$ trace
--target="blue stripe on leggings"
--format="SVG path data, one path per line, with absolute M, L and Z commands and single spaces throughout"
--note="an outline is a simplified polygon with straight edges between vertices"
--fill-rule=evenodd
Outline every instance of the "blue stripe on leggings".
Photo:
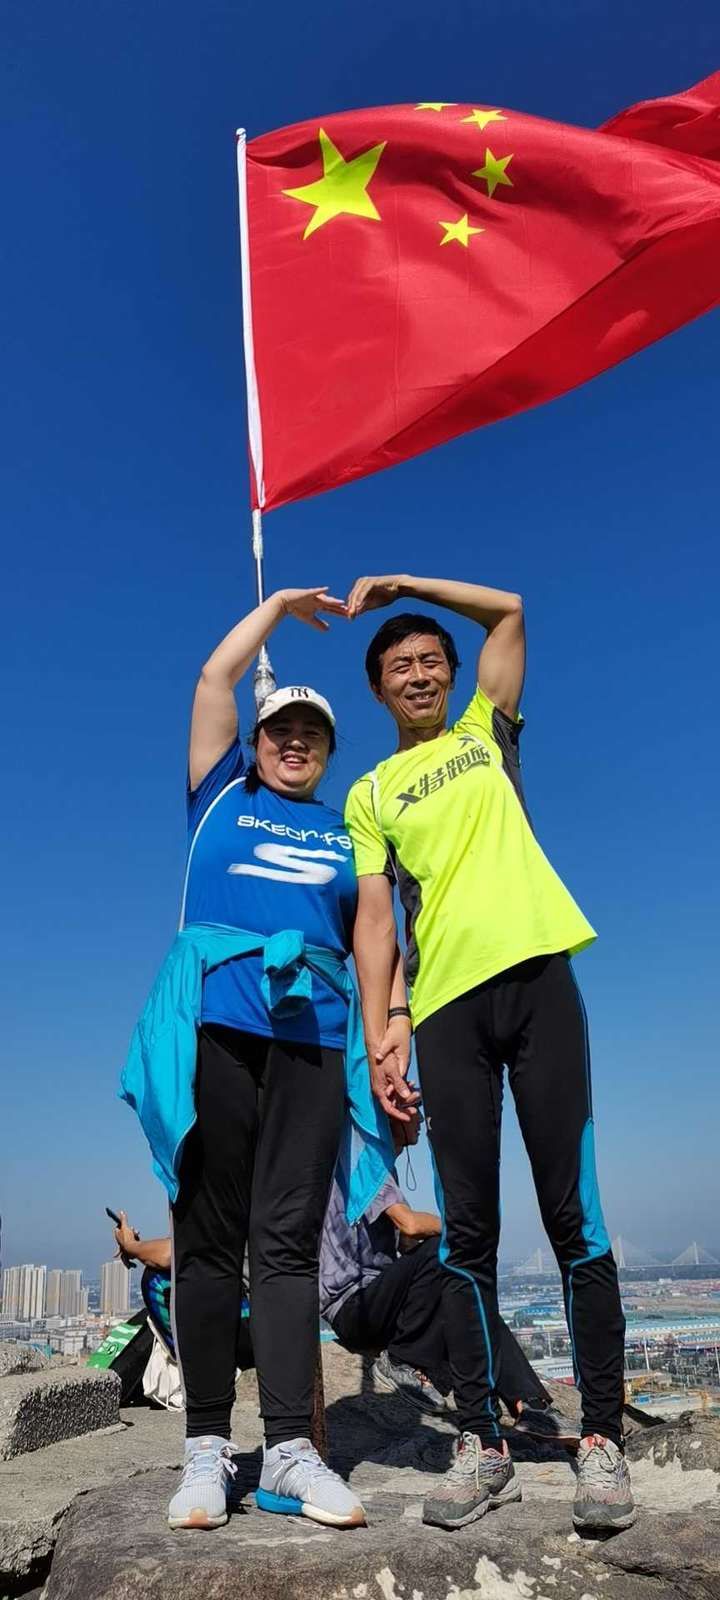
M 567 1316 L 576 1386 L 580 1387 L 581 1377 L 577 1362 L 573 1310 L 573 1272 L 576 1267 L 605 1255 L 612 1247 L 604 1220 L 600 1198 L 596 1166 L 590 1068 L 589 1033 L 586 1009 L 571 963 L 567 962 L 576 992 L 583 1025 L 584 1053 L 588 1115 L 580 1139 L 578 1192 L 582 1219 L 582 1235 L 587 1247 L 587 1253 L 570 1264 L 567 1270 Z
M 494 1434 L 499 1437 L 501 1431 L 498 1425 L 493 1402 L 493 1396 L 495 1389 L 495 1379 L 492 1355 L 492 1349 L 485 1311 L 477 1282 L 469 1270 L 452 1265 L 448 1260 L 449 1250 L 447 1234 L 444 1195 L 432 1147 L 430 1151 L 433 1170 L 435 1194 L 442 1225 L 442 1232 L 438 1255 L 442 1265 L 449 1271 L 467 1280 L 470 1284 L 473 1291 L 485 1343 L 488 1372 L 488 1379 L 491 1391 L 488 1397 L 487 1406 Z

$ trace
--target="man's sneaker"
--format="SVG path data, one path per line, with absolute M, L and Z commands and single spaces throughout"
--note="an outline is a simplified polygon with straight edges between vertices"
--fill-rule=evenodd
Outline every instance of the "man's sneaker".
M 598 1435 L 592 1435 L 582 1439 L 578 1454 L 578 1476 L 573 1512 L 573 1521 L 576 1528 L 590 1530 L 619 1530 L 631 1527 L 636 1519 L 628 1466 L 622 1453 L 613 1441 Z
M 561 1444 L 572 1450 L 578 1450 L 581 1438 L 581 1431 L 579 1423 L 575 1423 L 552 1405 L 534 1405 L 528 1402 L 523 1402 L 521 1411 L 514 1423 L 513 1431 L 544 1442 Z
M 380 1387 L 397 1392 L 418 1409 L 436 1414 L 444 1412 L 446 1408 L 446 1402 L 442 1395 L 434 1386 L 426 1374 L 403 1363 L 394 1362 L 385 1350 L 374 1363 L 372 1369 L 372 1375 Z
M 169 1504 L 168 1521 L 171 1529 L 187 1528 L 210 1529 L 226 1524 L 228 1518 L 227 1500 L 230 1481 L 238 1471 L 231 1458 L 237 1448 L 224 1438 L 211 1436 L 187 1440 L 185 1450 L 185 1458 L 179 1488 Z
M 439 1487 L 426 1498 L 423 1508 L 423 1523 L 450 1529 L 459 1528 L 482 1517 L 487 1511 L 522 1498 L 521 1486 L 515 1477 L 513 1463 L 505 1443 L 500 1450 L 483 1447 L 479 1437 L 465 1430 L 458 1442 L 456 1458 Z
M 263 1511 L 302 1515 L 323 1524 L 340 1528 L 363 1526 L 366 1522 L 365 1512 L 360 1502 L 340 1476 L 329 1469 L 307 1438 L 298 1438 L 264 1450 L 263 1468 L 256 1496 L 257 1506 Z

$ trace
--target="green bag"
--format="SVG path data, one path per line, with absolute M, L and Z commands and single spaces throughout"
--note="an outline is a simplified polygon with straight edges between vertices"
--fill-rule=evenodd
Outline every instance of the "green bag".
M 133 1317 L 112 1327 L 96 1351 L 89 1357 L 87 1365 L 96 1369 L 116 1371 L 121 1380 L 120 1405 L 129 1405 L 142 1391 L 142 1377 L 152 1349 L 153 1335 L 147 1324 L 147 1312 L 143 1309 Z

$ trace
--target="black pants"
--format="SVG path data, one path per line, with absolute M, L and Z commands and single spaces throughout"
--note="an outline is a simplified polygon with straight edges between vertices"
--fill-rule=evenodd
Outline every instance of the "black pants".
M 497 1382 L 500 1343 L 497 1297 L 497 1253 L 499 1234 L 499 1171 L 503 1065 L 507 1065 L 523 1138 L 529 1155 L 543 1221 L 562 1273 L 566 1313 L 583 1407 L 583 1434 L 600 1433 L 621 1444 L 625 1328 L 614 1261 L 601 1213 L 595 1169 L 586 1013 L 567 957 L 553 956 L 525 961 L 447 1004 L 418 1026 L 416 1040 L 420 1079 L 444 1222 L 442 1257 L 447 1268 L 443 1299 L 454 1391 L 462 1425 L 491 1443 L 498 1430 L 491 1396 Z
M 445 1273 L 439 1259 L 439 1240 L 428 1239 L 393 1262 L 365 1287 L 357 1290 L 342 1305 L 333 1320 L 334 1330 L 343 1347 L 358 1353 L 376 1353 L 386 1348 L 392 1360 L 422 1371 L 434 1381 L 441 1379 L 448 1366 L 448 1350 L 442 1304 Z M 499 1319 L 500 1356 L 496 1390 L 510 1410 L 516 1401 L 546 1404 L 550 1398 L 507 1325 Z
M 309 1434 L 318 1333 L 318 1246 L 341 1134 L 345 1097 L 343 1058 L 341 1051 L 272 1041 L 209 1023 L 199 1035 L 196 1089 L 197 1120 L 183 1151 L 178 1199 L 173 1208 L 173 1294 L 175 1335 L 186 1400 L 188 1438 L 210 1433 L 229 1438 L 244 1251 L 249 1241 L 251 1328 L 267 1444 Z

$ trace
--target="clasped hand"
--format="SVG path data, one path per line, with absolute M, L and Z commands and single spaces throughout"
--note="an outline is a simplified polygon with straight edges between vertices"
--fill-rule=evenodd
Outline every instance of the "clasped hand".
M 391 605 L 399 596 L 403 577 L 399 574 L 376 577 L 364 577 L 356 580 L 346 600 L 331 596 L 328 591 L 328 586 L 314 586 L 307 589 L 285 589 L 279 592 L 285 613 L 323 632 L 327 631 L 329 625 L 319 613 L 324 613 L 347 620 L 352 620 L 369 611 Z

